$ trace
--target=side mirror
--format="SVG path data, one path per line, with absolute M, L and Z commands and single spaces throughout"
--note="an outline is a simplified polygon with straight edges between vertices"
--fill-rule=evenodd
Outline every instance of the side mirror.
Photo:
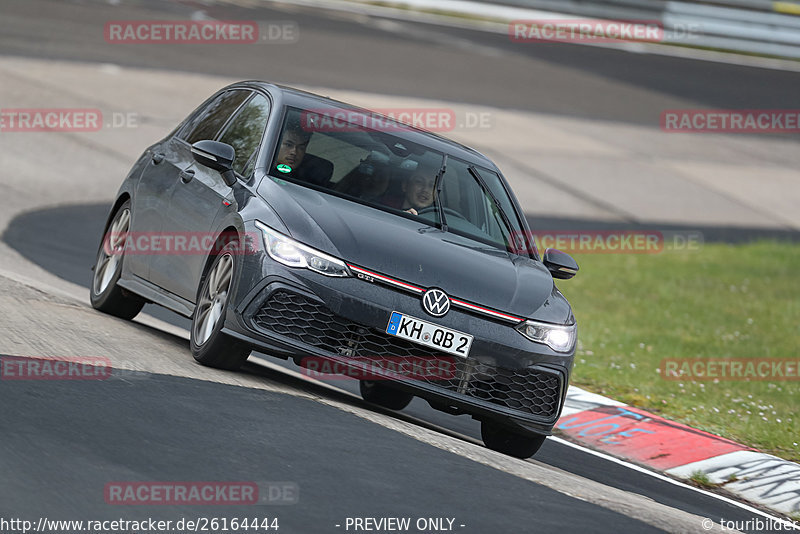
M 550 272 L 553 278 L 560 279 L 569 279 L 575 276 L 579 269 L 577 263 L 570 255 L 556 249 L 549 248 L 545 251 L 542 262 Z
M 202 140 L 192 144 L 191 151 L 196 162 L 220 172 L 225 183 L 231 188 L 237 181 L 232 165 L 235 158 L 235 151 L 232 146 L 221 142 L 209 140 Z

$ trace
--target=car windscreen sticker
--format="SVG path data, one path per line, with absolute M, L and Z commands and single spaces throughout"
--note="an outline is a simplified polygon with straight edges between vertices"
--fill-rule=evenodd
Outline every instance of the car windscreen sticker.
M 276 167 L 279 172 L 284 173 L 288 173 L 292 172 L 292 168 L 288 165 L 284 164 L 280 164 Z

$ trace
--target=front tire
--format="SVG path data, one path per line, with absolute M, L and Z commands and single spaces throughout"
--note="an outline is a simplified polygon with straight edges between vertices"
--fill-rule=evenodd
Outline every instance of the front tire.
M 207 366 L 228 370 L 238 370 L 247 359 L 251 351 L 248 344 L 230 337 L 221 332 L 229 302 L 229 297 L 236 265 L 238 242 L 232 240 L 222 249 L 204 278 L 198 293 L 198 300 L 192 320 L 190 343 L 193 357 L 200 363 Z
M 360 391 L 362 398 L 368 402 L 393 410 L 401 410 L 408 406 L 413 398 L 412 394 L 396 389 L 390 388 L 385 385 L 375 381 L 365 380 L 360 380 Z
M 130 230 L 131 214 L 130 209 L 131 203 L 129 199 L 117 210 L 101 243 L 98 251 L 90 289 L 90 299 L 92 307 L 105 313 L 127 320 L 133 319 L 141 310 L 145 304 L 143 300 L 134 296 L 117 286 L 121 275 L 127 234 Z
M 524 459 L 531 457 L 537 452 L 546 440 L 546 436 L 540 435 L 524 434 L 511 429 L 507 427 L 491 421 L 481 421 L 481 436 L 483 441 L 487 448 L 506 454 L 513 457 Z

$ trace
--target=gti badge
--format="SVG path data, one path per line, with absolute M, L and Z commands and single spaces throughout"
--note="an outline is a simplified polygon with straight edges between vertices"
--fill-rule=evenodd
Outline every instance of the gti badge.
M 424 310 L 429 314 L 435 317 L 441 317 L 448 313 L 450 306 L 450 299 L 444 291 L 434 288 L 426 291 L 423 296 L 422 301 Z

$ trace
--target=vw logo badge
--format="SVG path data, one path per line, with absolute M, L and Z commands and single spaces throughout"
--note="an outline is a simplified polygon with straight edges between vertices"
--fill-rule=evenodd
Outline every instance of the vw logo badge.
M 448 313 L 451 303 L 449 298 L 445 292 L 439 289 L 429 289 L 424 294 L 422 301 L 424 310 L 429 314 L 435 317 L 441 317 Z

